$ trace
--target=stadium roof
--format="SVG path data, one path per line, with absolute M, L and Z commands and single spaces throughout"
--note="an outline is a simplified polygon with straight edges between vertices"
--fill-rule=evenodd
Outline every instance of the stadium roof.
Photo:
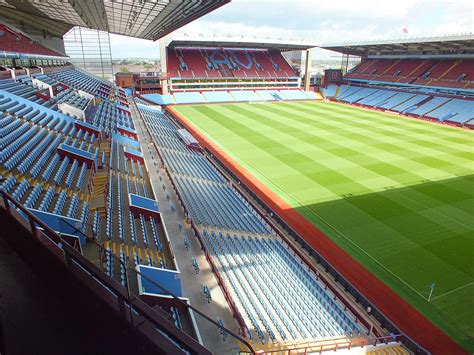
M 474 33 L 438 37 L 416 38 L 411 38 L 388 40 L 370 41 L 335 44 L 324 44 L 320 47 L 323 48 L 345 54 L 360 56 L 365 56 L 375 54 L 381 55 L 385 54 L 402 53 L 446 51 L 447 52 L 458 52 L 470 53 L 474 52 Z
M 319 46 L 315 43 L 310 43 L 304 40 L 286 39 L 273 39 L 269 38 L 265 39 L 258 37 L 216 36 L 193 35 L 183 34 L 183 36 L 172 38 L 168 46 L 171 47 L 195 47 L 200 48 L 204 47 L 233 48 L 243 48 L 266 49 L 276 48 L 283 51 L 296 50 L 304 50 Z
M 156 40 L 192 21 L 230 2 L 230 0 L 195 0 L 191 1 L 185 0 L 61 0 L 36 1 L 10 0 L 0 0 L 0 17 L 5 17 L 13 26 L 26 31 L 25 25 L 41 33 L 46 33 L 55 37 L 60 37 L 75 26 L 85 27 L 138 38 Z

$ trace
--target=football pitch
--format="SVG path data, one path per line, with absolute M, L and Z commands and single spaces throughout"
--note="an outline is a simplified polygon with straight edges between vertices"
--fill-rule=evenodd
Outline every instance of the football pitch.
M 294 102 L 283 103 L 239 104 L 176 106 L 177 111 L 248 171 L 344 249 L 363 265 L 468 350 L 473 352 L 474 323 L 474 133 L 459 129 L 328 102 Z M 435 284 L 431 302 L 427 302 L 430 286 Z

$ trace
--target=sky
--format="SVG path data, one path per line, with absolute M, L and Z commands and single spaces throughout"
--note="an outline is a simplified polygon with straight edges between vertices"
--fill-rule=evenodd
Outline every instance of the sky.
M 343 42 L 430 36 L 474 32 L 474 2 L 467 0 L 434 1 L 416 0 L 360 0 L 356 1 L 338 0 L 262 0 L 258 1 L 246 0 L 232 0 L 232 2 L 201 18 L 179 29 L 176 33 L 200 34 L 211 36 L 215 34 L 250 37 L 257 36 L 264 38 L 302 39 L 318 44 L 339 43 Z M 159 54 L 158 42 L 130 38 L 111 34 L 112 58 L 138 57 L 149 58 L 157 58 Z M 403 33 L 403 28 L 407 29 L 408 33 Z

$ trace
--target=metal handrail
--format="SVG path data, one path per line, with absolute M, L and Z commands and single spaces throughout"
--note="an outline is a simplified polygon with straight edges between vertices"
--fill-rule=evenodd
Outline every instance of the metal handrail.
M 407 337 L 403 334 L 393 334 L 395 335 L 390 335 L 379 337 L 363 339 L 353 339 L 340 342 L 336 342 L 320 344 L 314 343 L 316 344 L 293 344 L 295 345 L 276 349 L 267 349 L 261 351 L 265 354 L 282 353 L 282 352 L 290 354 L 294 351 L 297 353 L 304 350 L 305 355 L 308 352 L 320 353 L 324 351 L 334 351 L 346 349 L 351 349 L 354 347 L 361 347 L 369 345 L 375 346 L 378 344 L 387 344 L 391 342 L 400 342 L 400 338 Z M 241 350 L 238 354 L 249 354 L 247 351 Z
M 116 295 L 122 297 L 128 305 L 130 310 L 131 322 L 133 322 L 132 306 L 135 299 L 142 300 L 131 293 L 124 294 L 119 288 L 124 288 L 111 277 L 105 274 L 102 270 L 97 268 L 87 259 L 82 255 L 64 239 L 58 233 L 54 231 L 40 219 L 32 213 L 0 186 L 0 193 L 3 199 L 7 213 L 11 215 L 12 204 L 25 214 L 30 224 L 31 232 L 38 238 L 38 227 L 43 228 L 43 234 L 62 250 L 65 257 L 70 257 L 81 267 L 92 275 L 95 274 L 99 276 L 98 271 L 101 273 L 99 282 L 104 282 L 104 284 L 112 293 L 117 292 Z M 215 325 L 219 328 L 224 330 L 244 344 L 249 348 L 249 353 L 253 354 L 256 352 L 248 342 L 216 322 L 197 309 L 176 297 L 176 296 L 137 271 L 127 267 L 124 270 L 131 270 L 139 274 L 153 284 L 166 292 L 174 298 L 187 309 L 191 309 Z M 139 314 L 152 322 L 156 322 L 156 317 L 154 317 L 145 310 L 142 305 L 135 304 L 135 310 L 140 310 Z M 88 241 L 93 243 L 101 249 L 98 250 L 105 250 L 102 245 L 78 230 L 78 232 L 87 237 Z M 123 264 L 119 258 L 111 253 L 111 257 L 118 259 L 123 266 Z M 114 282 L 109 282 L 108 279 Z M 187 337 L 190 336 L 185 333 Z M 67 261 L 63 259 L 63 262 Z M 77 230 L 74 226 L 72 227 Z
M 99 254 L 102 252 L 109 253 L 110 257 L 118 260 L 125 270 L 126 280 L 127 301 L 130 305 L 129 310 L 131 324 L 133 325 L 132 303 L 137 296 L 130 292 L 129 281 L 129 276 L 128 272 L 130 271 L 140 276 L 155 286 L 162 290 L 164 294 L 170 295 L 174 300 L 186 309 L 190 309 L 195 312 L 220 329 L 228 333 L 242 343 L 249 349 L 249 353 L 254 354 L 255 351 L 249 342 L 217 322 L 193 306 L 185 302 L 168 290 L 138 271 L 129 267 L 118 257 L 95 240 L 85 234 L 75 226 L 64 219 L 60 219 L 85 238 L 90 243 L 96 245 L 99 249 Z M 23 206 L 20 202 L 17 201 L 0 186 L 0 194 L 2 195 L 7 209 L 9 206 L 8 201 L 10 201 L 23 212 L 28 216 L 30 223 L 37 224 L 45 231 L 47 236 L 57 243 L 68 244 L 68 242 L 61 237 L 61 235 L 54 231 L 36 216 Z M 99 257 L 101 264 L 103 260 Z

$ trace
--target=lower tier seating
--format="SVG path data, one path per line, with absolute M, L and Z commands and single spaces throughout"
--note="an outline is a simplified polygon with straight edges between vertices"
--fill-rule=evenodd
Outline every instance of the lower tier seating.
M 443 122 L 449 122 L 461 125 L 466 124 L 474 118 L 474 100 L 451 97 L 429 92 L 425 93 L 421 93 L 417 91 L 405 91 L 386 88 L 374 87 L 366 87 L 354 85 L 342 85 L 337 96 L 331 97 L 338 101 L 406 114 L 433 119 Z M 335 92 L 333 87 L 331 92 Z
M 205 239 L 211 249 L 219 269 L 224 276 L 236 298 L 240 303 L 261 342 L 283 340 L 296 341 L 359 335 L 360 331 L 354 317 L 348 314 L 321 285 L 314 274 L 308 271 L 306 266 L 294 255 L 286 245 L 277 239 L 234 235 L 204 231 Z

